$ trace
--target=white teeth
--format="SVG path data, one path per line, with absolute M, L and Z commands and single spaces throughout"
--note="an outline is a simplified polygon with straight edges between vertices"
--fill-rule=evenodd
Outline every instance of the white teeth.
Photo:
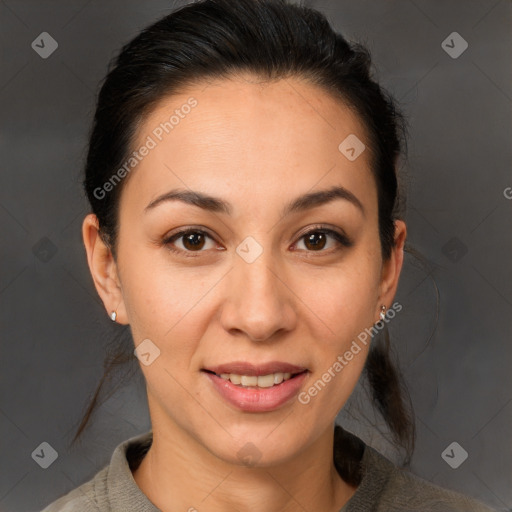
M 274 384 L 279 384 L 284 380 L 283 378 L 284 374 L 282 372 L 273 374 L 274 376 Z
M 270 375 L 262 376 L 258 376 L 257 379 L 257 386 L 263 388 L 268 388 L 273 386 L 274 384 L 274 378 L 275 378 L 274 374 L 268 374 Z
M 230 380 L 232 384 L 248 387 L 254 387 L 269 388 L 291 378 L 292 373 L 285 373 L 280 372 L 261 376 L 248 376 L 236 374 L 220 374 L 220 377 L 225 380 Z
M 258 377 L 256 376 L 247 376 L 243 375 L 242 377 L 241 375 L 241 385 L 244 386 L 257 386 L 258 384 Z

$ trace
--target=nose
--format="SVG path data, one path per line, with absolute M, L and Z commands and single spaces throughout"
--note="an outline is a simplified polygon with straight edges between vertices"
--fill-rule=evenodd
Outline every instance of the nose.
M 284 271 L 273 262 L 271 258 L 264 252 L 255 261 L 249 263 L 240 258 L 235 259 L 234 267 L 227 277 L 225 301 L 222 309 L 221 322 L 224 328 L 232 334 L 241 332 L 254 342 L 262 342 L 270 339 L 274 340 L 278 333 L 282 334 L 291 331 L 295 326 L 297 317 L 295 309 L 296 305 L 296 300 Z

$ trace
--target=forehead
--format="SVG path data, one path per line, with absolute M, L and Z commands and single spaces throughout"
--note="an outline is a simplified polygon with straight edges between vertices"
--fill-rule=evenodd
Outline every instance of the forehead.
M 167 188 L 177 187 L 199 189 L 224 195 L 241 188 L 257 193 L 284 197 L 283 185 L 293 193 L 302 193 L 313 188 L 318 184 L 339 184 L 372 201 L 376 199 L 376 191 L 368 191 L 375 186 L 369 167 L 370 158 L 365 127 L 354 111 L 319 87 L 297 78 L 289 78 L 265 83 L 252 76 L 246 76 L 200 83 L 161 100 L 146 117 L 138 132 L 135 149 L 151 139 L 153 148 L 140 162 L 130 178 L 133 183 L 130 187 L 150 199 Z M 355 137 L 367 147 L 355 160 L 349 160 L 340 148 L 349 137 Z

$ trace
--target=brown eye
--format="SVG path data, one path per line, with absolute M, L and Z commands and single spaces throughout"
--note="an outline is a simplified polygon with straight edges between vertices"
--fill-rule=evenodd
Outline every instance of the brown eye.
M 327 237 L 325 233 L 321 232 L 315 232 L 311 233 L 304 237 L 304 243 L 307 248 L 312 250 L 323 249 L 327 242 Z
M 323 251 L 328 242 L 329 238 L 334 239 L 339 244 L 344 247 L 349 247 L 354 244 L 344 235 L 333 230 L 327 229 L 314 229 L 302 236 L 300 240 L 304 240 L 304 245 L 308 252 L 328 252 L 329 247 L 326 251 Z
M 184 247 L 188 250 L 192 250 L 193 251 L 197 249 L 201 249 L 204 245 L 205 241 L 204 238 L 204 234 L 196 232 L 192 232 L 187 234 L 182 237 L 183 239 L 182 243 Z
M 173 252 L 182 254 L 186 256 L 192 256 L 188 253 L 200 253 L 204 247 L 207 239 L 213 240 L 206 232 L 196 229 L 190 229 L 179 232 L 164 240 L 163 243 L 170 250 Z M 182 248 L 174 246 L 175 242 L 181 240 Z

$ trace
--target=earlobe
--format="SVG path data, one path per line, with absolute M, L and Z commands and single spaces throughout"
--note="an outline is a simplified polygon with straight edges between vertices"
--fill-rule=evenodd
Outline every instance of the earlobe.
M 126 315 L 120 282 L 116 263 L 110 249 L 100 236 L 98 219 L 94 214 L 90 214 L 85 217 L 82 227 L 82 234 L 89 267 L 96 289 L 106 309 L 108 315 L 111 316 L 112 311 L 116 311 L 116 323 L 126 323 Z

